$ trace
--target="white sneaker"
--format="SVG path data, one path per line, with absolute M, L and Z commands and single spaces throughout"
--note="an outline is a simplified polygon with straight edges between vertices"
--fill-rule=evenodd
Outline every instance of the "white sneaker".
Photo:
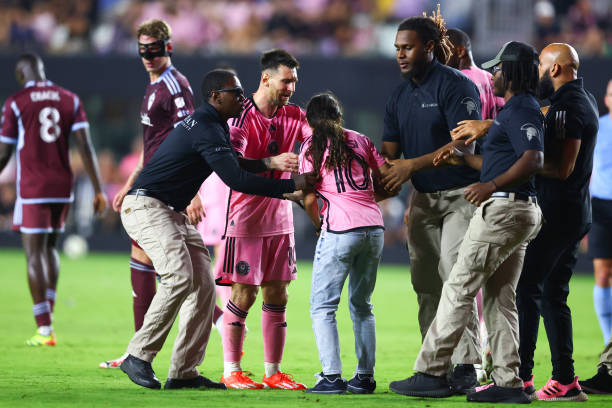
M 127 351 L 125 354 L 120 357 L 116 359 L 102 362 L 99 364 L 99 368 L 104 369 L 119 368 L 122 363 L 124 360 L 128 355 Z

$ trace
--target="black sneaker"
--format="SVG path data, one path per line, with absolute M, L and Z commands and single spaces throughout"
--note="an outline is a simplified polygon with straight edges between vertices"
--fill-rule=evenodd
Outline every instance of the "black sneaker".
M 531 403 L 531 400 L 528 395 L 524 392 L 522 387 L 518 388 L 507 388 L 498 386 L 493 383 L 491 383 L 477 388 L 472 392 L 467 394 L 467 401 L 474 402 L 506 403 L 525 404 Z
M 313 388 L 307 388 L 306 392 L 310 393 L 323 394 L 342 394 L 346 393 L 347 389 L 347 384 L 346 379 L 342 378 L 340 374 L 324 375 L 322 372 L 314 376 L 319 378 L 319 379 Z
M 348 381 L 347 388 L 351 393 L 364 394 L 369 394 L 373 393 L 376 388 L 376 382 L 371 374 L 357 374 Z
M 176 379 L 168 378 L 164 386 L 164 390 L 171 389 L 193 388 L 197 389 L 200 388 L 221 389 L 225 390 L 227 388 L 225 384 L 218 382 L 214 382 L 207 378 L 200 375 L 200 376 L 194 378 L 188 379 Z
M 452 396 L 453 392 L 448 383 L 446 376 L 434 376 L 418 372 L 413 376 L 401 381 L 394 381 L 390 383 L 390 388 L 393 392 L 404 395 L 410 396 L 439 398 Z
M 477 378 L 477 374 L 474 365 L 470 364 L 459 364 L 453 369 L 449 379 L 450 386 L 455 394 L 466 394 L 473 391 L 476 387 L 481 386 Z
M 161 389 L 161 383 L 157 378 L 152 368 L 151 363 L 136 357 L 130 354 L 122 363 L 120 366 L 121 370 L 126 373 L 131 380 L 136 384 L 147 388 L 156 389 Z
M 579 385 L 586 393 L 595 394 L 612 394 L 612 375 L 610 375 L 608 370 L 606 366 L 602 364 L 598 369 L 597 374 L 591 378 L 583 381 L 579 381 Z

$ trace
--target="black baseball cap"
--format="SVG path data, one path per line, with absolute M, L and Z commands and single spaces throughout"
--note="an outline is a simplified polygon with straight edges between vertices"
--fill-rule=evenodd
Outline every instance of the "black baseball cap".
M 538 64 L 538 53 L 533 47 L 527 44 L 515 41 L 505 43 L 494 59 L 486 62 L 481 65 L 483 69 L 489 69 L 497 65 L 503 61 L 532 61 L 536 64 Z

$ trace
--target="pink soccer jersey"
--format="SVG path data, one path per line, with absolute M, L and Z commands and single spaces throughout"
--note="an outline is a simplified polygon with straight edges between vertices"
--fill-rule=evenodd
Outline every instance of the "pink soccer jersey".
M 482 119 L 494 119 L 497 115 L 497 113 L 505 103 L 504 98 L 494 96 L 492 81 L 492 74 L 473 65 L 469 68 L 460 71 L 473 81 L 479 90 L 481 102 L 481 109 Z
M 16 145 L 17 151 L 17 200 L 21 204 L 72 202 L 72 173 L 69 160 L 69 133 L 89 126 L 84 109 L 77 95 L 48 81 L 35 82 L 31 81 L 22 89 L 7 99 L 4 105 L 2 115 L 2 127 L 0 133 L 0 142 Z
M 157 80 L 147 85 L 141 108 L 141 123 L 143 127 L 143 134 L 144 164 L 148 163 L 159 146 L 171 130 L 188 115 L 194 111 L 192 90 L 187 79 L 171 65 L 164 72 Z
M 345 129 L 346 143 L 369 167 L 366 172 L 357 159 L 351 159 L 345 168 L 321 169 L 321 179 L 315 187 L 318 196 L 322 201 L 321 215 L 323 220 L 322 228 L 331 232 L 342 232 L 361 227 L 384 226 L 382 215 L 374 196 L 373 183 L 370 169 L 380 167 L 385 161 L 368 138 L 361 134 L 351 130 Z M 300 156 L 300 173 L 305 173 L 313 170 L 313 165 L 306 153 L 312 140 L 308 138 L 301 147 Z M 324 163 L 329 151 L 325 151 L 323 158 Z
M 297 141 L 302 141 L 311 134 L 311 130 L 306 121 L 304 111 L 296 105 L 292 104 L 279 108 L 273 118 L 266 118 L 256 107 L 253 99 L 249 98 L 245 103 L 244 111 L 239 118 L 229 120 L 231 139 L 233 146 L 237 153 L 246 158 L 257 159 L 273 156 L 286 152 L 292 152 Z M 239 237 L 268 236 L 293 233 L 293 220 L 291 202 L 272 198 L 250 195 L 232 191 L 226 236 Z M 281 179 L 290 179 L 290 173 L 274 171 L 267 171 L 259 176 Z
M 203 220 L 198 224 L 197 228 L 201 235 L 203 240 L 206 245 L 218 245 L 224 232 L 229 192 L 229 187 L 226 186 L 216 173 L 212 173 L 203 183 L 198 193 L 205 213 Z

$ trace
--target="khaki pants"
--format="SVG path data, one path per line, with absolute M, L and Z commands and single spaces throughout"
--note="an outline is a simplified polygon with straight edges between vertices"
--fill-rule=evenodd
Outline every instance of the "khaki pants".
M 443 282 L 447 280 L 452 268 L 456 261 L 459 248 L 476 207 L 464 199 L 464 187 L 435 193 L 421 193 L 415 190 L 410 202 L 407 230 L 407 243 L 410 255 L 411 278 L 419 306 L 418 317 L 422 340 L 424 338 L 436 314 L 441 294 Z M 472 314 L 452 358 L 453 364 L 480 364 L 482 359 L 479 337 L 479 325 L 477 309 L 474 301 Z
M 599 366 L 604 366 L 608 369 L 608 373 L 612 376 L 612 341 L 607 344 L 607 345 L 603 351 L 600 358 L 600 362 Z
M 438 376 L 446 374 L 451 362 L 451 355 L 472 315 L 474 299 L 479 289 L 483 287 L 483 314 L 488 331 L 494 366 L 492 377 L 498 386 L 515 388 L 522 387 L 522 382 L 518 375 L 520 360 L 519 356 L 518 317 L 515 300 L 515 291 L 520 275 L 527 243 L 537 235 L 542 223 L 542 214 L 537 204 L 519 200 L 515 201 L 505 198 L 494 198 L 486 201 L 475 212 L 460 248 L 457 261 L 443 287 L 441 299 L 436 316 L 425 338 L 414 367 L 416 371 Z
M 157 273 L 162 276 L 157 291 L 145 316 L 143 326 L 133 337 L 128 346 L 127 351 L 138 358 L 151 362 L 163 345 L 178 313 L 179 315 L 179 329 L 172 354 L 168 377 L 175 379 L 188 379 L 200 375 L 196 367 L 202 363 L 212 324 L 212 314 L 215 303 L 215 293 L 209 254 L 197 230 L 189 223 L 185 214 L 175 212 L 160 201 L 149 197 L 128 195 L 124 199 L 121 212 L 122 223 L 129 236 L 139 244 L 152 261 Z

